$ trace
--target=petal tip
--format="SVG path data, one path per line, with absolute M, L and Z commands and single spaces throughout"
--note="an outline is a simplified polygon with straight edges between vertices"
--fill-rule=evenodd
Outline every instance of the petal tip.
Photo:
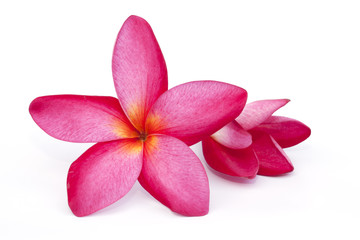
M 310 128 L 309 126 L 308 128 L 308 126 L 304 124 L 305 125 L 306 133 L 304 135 L 304 140 L 306 140 L 309 136 L 310 138 L 310 136 L 312 132 Z
M 199 217 L 207 215 L 209 212 L 209 198 L 207 202 L 208 203 L 205 203 L 201 206 L 194 206 L 194 204 L 190 205 L 183 205 L 183 207 L 176 206 L 176 204 L 174 205 L 173 206 L 170 202 L 166 204 L 159 199 L 157 197 L 150 193 L 154 197 L 159 200 L 162 204 L 167 205 L 167 206 L 173 213 L 178 214 L 182 216 L 189 217 Z
M 290 100 L 288 99 L 270 99 L 268 100 L 260 100 L 252 102 L 246 105 L 240 115 L 235 119 L 245 130 L 249 130 L 259 125 L 271 117 L 272 114 L 280 108 L 286 105 Z
M 278 99 L 273 101 L 279 101 L 279 108 L 280 108 L 288 104 L 291 100 L 287 98 L 283 98 L 285 99 Z
M 180 214 L 187 217 L 199 217 L 207 215 L 209 212 L 209 202 L 206 202 L 208 203 L 200 208 L 195 208 L 189 211 L 189 209 L 182 211 L 178 209 L 171 209 L 171 211 L 176 212 L 174 213 Z
M 144 24 L 149 26 L 150 28 L 150 24 L 143 18 L 136 15 L 130 15 L 125 21 L 123 25 L 124 26 L 130 24 Z
M 84 217 L 89 215 L 91 214 L 85 214 L 77 209 L 77 208 L 72 205 L 74 204 L 71 204 L 70 200 L 68 200 L 68 204 L 71 211 L 76 217 Z
M 41 107 L 41 101 L 38 100 L 43 97 L 38 97 L 33 100 L 31 102 L 29 106 L 29 112 L 32 117 L 33 117 L 33 116 Z
M 145 19 L 139 16 L 135 15 L 130 15 L 126 20 L 126 21 L 129 20 L 138 20 L 147 21 Z
M 294 146 L 302 142 L 308 138 L 311 134 L 311 130 L 308 126 L 301 122 L 297 120 L 285 117 L 279 116 L 272 116 L 262 124 L 255 128 L 255 130 L 260 130 L 268 133 L 279 143 L 282 148 L 286 148 Z
M 255 178 L 257 174 L 254 175 L 246 177 L 249 179 L 254 179 Z
M 266 176 L 270 177 L 283 176 L 290 173 L 294 171 L 294 167 L 289 165 L 287 168 L 283 167 L 282 169 L 278 169 L 274 170 L 275 169 L 270 170 L 266 169 L 259 169 L 258 175 Z
M 30 115 L 35 123 L 41 128 L 40 123 L 39 125 L 39 120 L 42 110 L 43 112 L 44 106 L 42 99 L 46 97 L 37 97 L 30 103 L 29 107 L 29 111 Z
M 205 207 L 207 208 L 201 209 L 196 213 L 193 215 L 190 216 L 197 217 L 204 216 L 208 214 L 209 212 L 209 206 Z

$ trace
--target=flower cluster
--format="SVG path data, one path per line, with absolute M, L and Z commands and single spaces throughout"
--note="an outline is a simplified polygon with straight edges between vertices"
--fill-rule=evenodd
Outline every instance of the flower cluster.
M 233 176 L 241 177 L 254 178 L 257 174 L 269 176 L 274 176 L 290 172 L 294 169 L 292 164 L 282 148 L 291 147 L 303 141 L 310 136 L 311 131 L 306 125 L 294 119 L 271 115 L 277 110 L 289 102 L 287 99 L 278 99 L 276 100 L 266 100 L 258 101 L 247 104 L 240 115 L 230 123 L 209 137 L 203 139 L 202 144 L 204 157 L 208 164 L 214 169 L 222 173 Z
M 130 16 L 125 22 L 118 35 L 113 52 L 112 66 L 115 89 L 118 99 L 106 96 L 55 95 L 36 98 L 30 105 L 29 111 L 36 124 L 52 137 L 69 142 L 96 143 L 71 164 L 67 179 L 68 204 L 75 216 L 85 216 L 95 212 L 113 203 L 123 197 L 132 187 L 136 180 L 155 198 L 176 213 L 188 216 L 199 216 L 207 214 L 209 210 L 209 182 L 205 171 L 199 159 L 188 146 L 203 140 L 204 154 L 209 165 L 220 172 L 236 176 L 253 177 L 257 174 L 270 175 L 281 174 L 292 170 L 292 165 L 280 147 L 287 147 L 296 144 L 309 136 L 311 130 L 298 121 L 281 117 L 270 117 L 274 110 L 285 104 L 288 100 L 261 101 L 246 105 L 247 93 L 244 89 L 230 84 L 214 81 L 197 81 L 186 83 L 168 90 L 167 68 L 160 48 L 149 24 L 142 17 Z

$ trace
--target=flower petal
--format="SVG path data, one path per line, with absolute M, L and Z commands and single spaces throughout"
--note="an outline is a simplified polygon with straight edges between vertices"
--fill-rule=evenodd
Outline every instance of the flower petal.
M 219 130 L 212 135 L 211 136 L 215 141 L 226 147 L 236 149 L 241 149 L 246 148 L 250 146 L 252 142 L 252 138 L 250 134 L 241 127 L 236 121 L 232 121 Z
M 144 128 L 145 118 L 149 110 L 158 97 L 168 88 L 166 64 L 157 41 L 149 24 L 142 18 L 135 16 L 130 16 L 123 25 L 118 35 L 114 49 L 113 55 L 112 66 L 114 82 L 117 94 L 122 107 L 130 120 L 138 130 L 142 131 Z
M 254 150 L 259 161 L 259 165 L 260 165 L 258 173 L 260 175 L 272 176 L 287 173 L 293 171 L 294 168 L 290 160 L 283 150 L 275 140 L 268 134 L 264 132 L 256 131 L 251 131 L 253 138 L 253 142 L 252 146 Z
M 266 120 L 277 110 L 289 102 L 291 100 L 285 99 L 277 99 L 273 100 L 262 100 L 253 102 L 246 105 L 241 113 L 236 119 L 237 122 L 246 130 L 252 129 L 253 128 L 257 126 Z
M 61 140 L 73 142 L 101 142 L 125 138 L 130 138 L 138 136 L 138 134 L 125 115 L 121 108 L 117 99 L 112 97 L 89 96 L 73 95 L 55 95 L 36 98 L 30 105 L 29 110 L 32 117 L 37 124 L 47 133 L 53 137 Z
M 89 149 L 72 164 L 69 169 L 67 181 L 68 203 L 73 213 L 77 216 L 85 216 L 95 212 L 115 202 L 125 195 L 131 188 L 136 181 L 141 171 L 143 157 L 142 144 L 141 140 L 129 139 L 96 144 Z
M 240 177 L 253 178 L 255 177 L 257 173 L 259 168 L 259 164 L 255 154 L 252 148 L 250 147 L 242 149 L 234 149 L 228 148 L 218 143 L 209 137 L 202 141 L 203 152 L 205 159 L 211 168 L 215 169 L 215 170 L 228 175 Z
M 206 173 L 199 159 L 186 144 L 175 138 L 164 135 L 150 135 L 145 142 L 144 155 L 144 162 L 142 171 L 139 177 L 139 182 L 149 193 L 163 204 L 168 207 L 173 211 L 180 214 L 188 216 L 199 216 L 207 214 L 209 209 L 209 185 Z
M 295 145 L 303 141 L 309 137 L 311 133 L 311 131 L 309 127 L 297 120 L 285 117 L 277 116 L 271 116 L 270 118 L 260 125 L 253 129 L 256 130 L 260 130 L 266 132 L 271 135 L 282 148 L 290 147 Z
M 146 121 L 146 131 L 150 133 L 159 133 L 169 135 L 180 139 L 189 145 L 191 145 L 212 134 L 230 122 L 238 116 L 245 104 L 247 97 L 247 92 L 243 89 L 239 87 L 225 83 L 213 81 L 196 81 L 186 83 L 173 88 L 169 90 L 159 97 L 150 111 Z

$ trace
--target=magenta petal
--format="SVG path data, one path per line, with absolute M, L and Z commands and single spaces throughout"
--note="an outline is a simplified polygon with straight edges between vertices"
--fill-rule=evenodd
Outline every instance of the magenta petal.
M 309 127 L 297 120 L 285 117 L 275 116 L 271 116 L 270 118 L 260 125 L 253 129 L 256 130 L 260 130 L 266 132 L 271 135 L 282 148 L 290 147 L 295 145 L 303 141 L 309 137 L 311 133 L 311 131 Z
M 226 147 L 236 149 L 241 149 L 246 148 L 250 146 L 252 142 L 252 138 L 250 134 L 241 127 L 236 121 L 232 121 L 219 130 L 212 135 L 211 136 L 215 141 Z
M 254 150 L 259 161 L 260 166 L 258 173 L 260 175 L 273 176 L 282 174 L 287 173 L 293 171 L 294 168 L 290 160 L 283 150 L 279 145 L 271 136 L 264 132 L 256 131 L 252 131 L 253 138 L 253 142 L 252 146 Z
M 203 152 L 205 159 L 211 168 L 215 169 L 215 170 L 228 175 L 240 177 L 253 178 L 255 177 L 257 173 L 259 168 L 259 164 L 255 154 L 252 148 L 250 147 L 242 149 L 233 149 L 223 146 L 215 141 L 209 137 L 202 141 Z
M 114 49 L 113 55 L 112 66 L 114 82 L 117 94 L 122 107 L 131 121 L 138 130 L 143 130 L 146 116 L 149 110 L 153 104 L 162 93 L 167 90 L 168 83 L 167 80 L 167 71 L 165 61 L 157 41 L 149 24 L 142 18 L 135 16 L 130 16 L 123 25 L 118 35 Z
M 241 114 L 236 119 L 237 122 L 246 130 L 252 129 L 253 128 L 257 126 L 266 120 L 277 110 L 289 102 L 291 100 L 285 99 L 276 99 L 274 100 L 262 100 L 253 102 L 246 105 L 243 110 Z
M 72 164 L 69 170 L 67 180 L 68 202 L 73 213 L 77 216 L 85 216 L 95 212 L 115 202 L 125 195 L 131 188 L 136 181 L 141 171 L 143 155 L 142 146 L 142 141 L 131 139 L 125 139 L 123 140 L 96 144 L 89 149 Z
M 140 183 L 149 193 L 163 204 L 168 207 L 173 211 L 180 214 L 188 216 L 199 216 L 207 214 L 209 209 L 209 185 L 206 173 L 199 159 L 186 144 L 175 138 L 164 135 L 152 135 L 145 141 L 144 162 L 142 171 L 139 178 Z
M 173 88 L 161 95 L 150 111 L 146 121 L 146 130 L 150 133 L 159 133 L 169 135 L 180 139 L 189 145 L 191 145 L 212 134 L 233 120 L 239 115 L 246 102 L 247 96 L 247 92 L 243 89 L 239 87 L 225 83 L 213 81 L 196 81 L 183 84 Z
M 73 142 L 101 142 L 125 138 L 136 137 L 138 134 L 125 115 L 117 99 L 112 97 L 89 96 L 73 95 L 54 95 L 36 98 L 30 105 L 29 111 L 34 120 L 45 132 L 54 137 L 61 140 Z

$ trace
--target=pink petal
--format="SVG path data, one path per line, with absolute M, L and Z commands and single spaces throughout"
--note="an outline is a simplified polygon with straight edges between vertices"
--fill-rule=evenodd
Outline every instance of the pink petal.
M 34 120 L 45 132 L 54 137 L 61 140 L 73 142 L 101 142 L 124 138 L 129 138 L 138 136 L 138 134 L 125 115 L 121 108 L 117 99 L 112 97 L 87 96 L 75 95 L 54 95 L 36 98 L 30 105 L 29 111 Z
M 131 188 L 136 181 L 141 171 L 143 155 L 141 140 L 129 139 L 122 140 L 104 143 L 99 143 L 90 148 L 71 165 L 68 174 L 67 182 L 68 200 L 69 205 L 73 213 L 77 216 L 85 216 L 95 212 L 115 202 L 124 196 Z
M 199 159 L 186 144 L 175 138 L 164 135 L 151 135 L 145 142 L 144 161 L 142 171 L 139 178 L 140 183 L 149 193 L 163 204 L 168 207 L 173 211 L 180 214 L 188 216 L 199 216 L 207 214 L 209 209 L 209 185 L 206 173 Z
M 243 89 L 239 87 L 225 83 L 213 81 L 196 81 L 183 84 L 173 88 L 161 95 L 150 111 L 146 121 L 146 131 L 150 133 L 159 133 L 169 135 L 180 139 L 189 145 L 191 145 L 212 134 L 230 122 L 238 116 L 245 104 L 247 96 L 247 92 Z
M 142 18 L 135 16 L 130 16 L 123 25 L 118 35 L 114 49 L 112 64 L 114 83 L 119 100 L 125 112 L 131 121 L 138 130 L 143 130 L 146 116 L 150 108 L 160 95 L 168 88 L 166 64 L 157 41 L 149 24 Z
M 290 160 L 283 150 L 279 145 L 271 136 L 264 132 L 256 131 L 252 131 L 251 133 L 253 137 L 253 142 L 252 146 L 255 152 L 260 164 L 258 175 L 262 175 L 271 176 L 278 175 L 290 172 L 294 169 L 292 164 Z
M 271 116 L 270 118 L 260 125 L 253 130 L 260 130 L 266 132 L 271 135 L 282 148 L 290 147 L 295 145 L 303 141 L 309 137 L 311 133 L 311 131 L 309 127 L 297 120 L 289 118 L 277 116 Z
M 236 119 L 237 122 L 246 130 L 252 129 L 253 128 L 257 126 L 266 120 L 277 110 L 289 102 L 291 100 L 285 99 L 276 99 L 274 100 L 262 100 L 253 102 L 246 105 L 243 110 L 241 114 Z
M 257 173 L 259 168 L 259 164 L 255 154 L 251 147 L 246 148 L 242 149 L 234 149 L 228 148 L 218 143 L 209 137 L 202 141 L 203 152 L 205 159 L 211 168 L 215 169 L 215 170 L 228 175 L 240 177 L 253 178 L 255 177 Z
M 250 146 L 252 142 L 252 138 L 250 134 L 241 127 L 236 121 L 232 121 L 219 130 L 212 135 L 211 136 L 215 141 L 226 147 L 236 149 L 241 149 L 246 148 Z

